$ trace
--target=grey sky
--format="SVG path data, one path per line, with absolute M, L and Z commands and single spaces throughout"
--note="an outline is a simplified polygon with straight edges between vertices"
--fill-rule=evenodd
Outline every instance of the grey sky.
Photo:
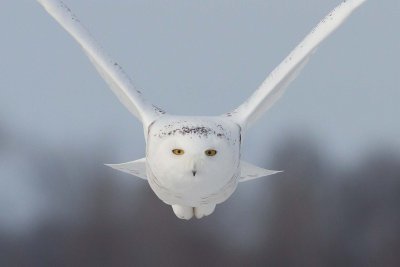
M 211 115 L 229 111 L 246 99 L 259 85 L 268 74 L 338 1 L 299 0 L 243 1 L 99 1 L 65 0 L 104 47 L 125 68 L 148 99 L 174 114 Z M 72 38 L 33 0 L 6 1 L 0 0 L 0 31 L 2 35 L 0 47 L 0 134 L 16 135 L 15 142 L 1 146 L 0 159 L 0 225 L 27 230 L 45 213 L 54 208 L 51 204 L 59 199 L 44 192 L 39 180 L 33 173 L 36 162 L 54 163 L 49 159 L 37 161 L 29 157 L 38 153 L 24 153 L 28 150 L 48 149 L 50 155 L 60 155 L 59 151 L 71 150 L 84 155 L 90 165 L 101 173 L 107 169 L 100 164 L 126 161 L 144 157 L 144 141 L 141 126 L 118 101 L 99 76 Z M 310 133 L 337 159 L 343 162 L 363 156 L 363 152 L 383 143 L 400 152 L 400 125 L 398 121 L 400 92 L 399 47 L 400 4 L 398 0 L 376 1 L 369 0 L 333 35 L 320 48 L 300 76 L 290 87 L 284 96 L 246 135 L 243 159 L 275 170 L 281 167 L 269 165 L 274 156 L 269 148 L 277 145 L 283 136 Z M 76 162 L 71 162 L 71 179 L 65 182 L 68 186 L 67 194 L 84 189 L 69 189 L 78 181 L 85 181 L 87 175 L 73 172 Z M 93 155 L 93 146 L 101 145 L 110 151 L 105 155 Z M 250 184 L 240 190 L 257 191 L 257 184 Z M 49 175 L 56 175 L 57 167 Z
M 235 1 L 88 1 L 68 0 L 68 4 L 114 59 L 119 61 L 148 99 L 175 114 L 213 115 L 229 111 L 247 98 L 268 74 L 339 0 L 305 0 Z M 372 144 L 389 143 L 400 149 L 400 126 L 398 122 L 400 91 L 399 49 L 400 2 L 396 0 L 378 1 L 369 0 L 332 36 L 321 46 L 309 64 L 280 101 L 257 124 L 247 135 L 244 157 L 257 162 L 265 158 L 267 148 L 283 135 L 295 135 L 297 131 L 313 133 L 337 158 L 345 159 L 356 157 Z M 118 158 L 106 159 L 110 162 L 129 160 L 142 156 L 144 147 L 141 126 L 121 105 L 94 70 L 78 46 L 54 20 L 49 17 L 35 1 L 11 1 L 1 0 L 0 29 L 2 33 L 0 73 L 0 125 L 11 132 L 48 145 L 59 147 L 66 145 L 80 147 L 104 141 L 120 152 Z

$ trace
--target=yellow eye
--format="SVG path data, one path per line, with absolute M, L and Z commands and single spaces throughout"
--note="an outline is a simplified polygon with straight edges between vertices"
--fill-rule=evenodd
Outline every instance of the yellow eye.
M 184 154 L 184 150 L 182 149 L 173 149 L 172 152 L 173 154 L 178 155 L 183 155 Z
M 206 155 L 211 157 L 216 155 L 217 153 L 217 151 L 213 149 L 209 149 L 205 151 L 205 153 Z

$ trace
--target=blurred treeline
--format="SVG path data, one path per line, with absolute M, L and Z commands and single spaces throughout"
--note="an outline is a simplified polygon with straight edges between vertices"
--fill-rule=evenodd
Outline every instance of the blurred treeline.
M 13 168 L 29 168 L 26 175 L 33 178 L 32 186 L 44 208 L 37 218 L 20 228 L 0 227 L 0 266 L 400 266 L 400 158 L 398 153 L 386 149 L 371 149 L 369 154 L 360 156 L 359 161 L 343 165 L 331 161 L 320 146 L 307 137 L 288 137 L 271 150 L 274 160 L 264 165 L 271 168 L 286 170 L 281 174 L 240 185 L 230 200 L 218 206 L 214 214 L 202 220 L 181 221 L 175 217 L 170 208 L 157 199 L 145 181 L 116 172 L 103 166 L 100 157 L 110 152 L 103 146 L 91 149 L 67 146 L 62 149 L 50 149 L 0 133 L 0 159 L 4 162 L 12 162 L 7 159 L 11 154 L 17 162 Z M 13 216 L 13 200 L 0 204 L 1 216 Z M 21 191 L 7 192 L 17 198 L 23 198 L 27 190 Z M 15 177 L 0 177 L 7 181 Z

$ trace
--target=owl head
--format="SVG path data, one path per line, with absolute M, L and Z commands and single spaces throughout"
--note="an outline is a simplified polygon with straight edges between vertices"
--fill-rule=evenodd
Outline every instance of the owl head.
M 188 190 L 197 192 L 201 195 L 207 194 L 211 194 L 224 186 L 234 176 L 238 169 L 240 149 L 240 128 L 235 124 L 227 120 L 221 120 L 221 118 L 199 117 L 175 117 L 169 116 L 156 121 L 149 129 L 147 141 L 147 162 L 152 172 L 159 182 L 165 187 L 182 194 Z

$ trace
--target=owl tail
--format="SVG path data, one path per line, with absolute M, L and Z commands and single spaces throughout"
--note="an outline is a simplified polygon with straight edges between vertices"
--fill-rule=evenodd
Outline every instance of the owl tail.
M 105 165 L 122 172 L 130 174 L 141 178 L 146 180 L 147 179 L 146 172 L 146 158 L 142 158 L 137 160 L 129 162 L 118 164 L 105 164 Z
M 239 182 L 244 182 L 263 177 L 271 175 L 282 172 L 283 171 L 277 171 L 264 169 L 251 164 L 243 161 L 241 161 L 240 164 L 241 172 Z

